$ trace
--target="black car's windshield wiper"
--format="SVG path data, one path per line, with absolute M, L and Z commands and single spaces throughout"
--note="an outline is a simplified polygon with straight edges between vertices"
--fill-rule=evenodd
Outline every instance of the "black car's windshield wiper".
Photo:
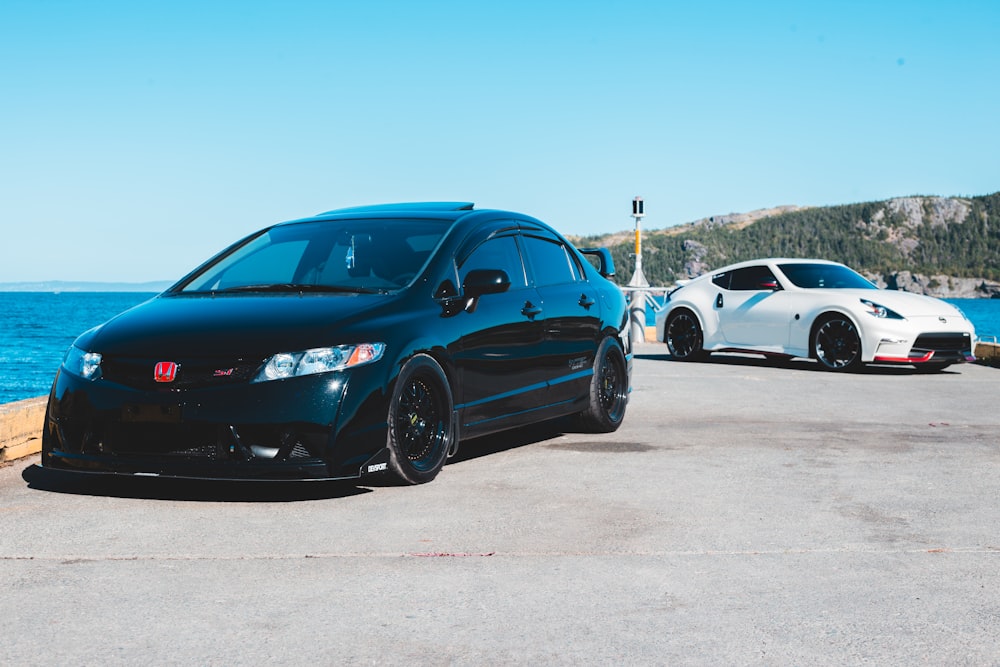
M 386 290 L 365 287 L 317 284 L 283 283 L 271 284 L 240 285 L 211 291 L 215 293 L 254 292 L 317 293 L 380 293 Z

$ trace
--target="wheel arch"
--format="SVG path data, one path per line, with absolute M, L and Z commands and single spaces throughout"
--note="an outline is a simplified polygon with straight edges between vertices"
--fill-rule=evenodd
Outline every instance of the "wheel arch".
M 703 343 L 706 336 L 706 323 L 701 314 L 700 309 L 688 302 L 683 302 L 677 304 L 669 309 L 663 319 L 663 327 L 662 332 L 658 331 L 657 333 L 660 339 L 659 342 L 666 343 L 667 322 L 677 313 L 681 311 L 687 311 L 694 317 L 702 331 Z
M 860 357 L 863 361 L 866 360 L 867 344 L 863 331 L 858 321 L 849 311 L 838 308 L 825 308 L 814 317 L 809 328 L 807 342 L 808 358 L 813 359 L 817 358 L 812 342 L 819 326 L 826 321 L 832 318 L 842 317 L 850 321 L 858 333 L 859 343 L 861 347 L 860 353 Z

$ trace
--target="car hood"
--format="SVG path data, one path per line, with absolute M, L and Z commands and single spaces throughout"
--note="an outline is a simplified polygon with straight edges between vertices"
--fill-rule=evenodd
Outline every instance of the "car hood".
M 825 294 L 838 293 L 845 295 L 856 296 L 860 299 L 868 300 L 890 309 L 907 318 L 924 317 L 962 317 L 961 312 L 953 305 L 936 298 L 908 292 L 882 289 L 876 290 L 857 289 L 833 290 L 808 290 L 818 294 Z
M 234 295 L 162 295 L 117 316 L 103 325 L 84 334 L 77 341 L 77 347 L 104 354 L 131 356 L 164 355 L 207 357 L 220 355 L 231 356 L 268 355 L 278 352 L 295 351 L 350 342 L 367 342 L 358 340 L 357 323 L 371 318 L 373 311 L 388 306 L 398 298 L 393 295 L 329 294 L 319 295 L 276 294 Z

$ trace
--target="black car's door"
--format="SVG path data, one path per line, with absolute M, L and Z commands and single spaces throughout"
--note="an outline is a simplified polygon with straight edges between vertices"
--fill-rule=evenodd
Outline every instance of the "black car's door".
M 451 353 L 460 379 L 460 395 L 456 398 L 464 433 L 486 432 L 522 415 L 532 412 L 546 403 L 546 376 L 540 365 L 543 311 L 538 293 L 528 283 L 516 238 L 517 230 L 513 228 L 492 235 L 457 256 L 458 281 L 461 287 L 472 270 L 503 270 L 511 284 L 504 292 L 481 295 L 454 317 L 461 333 Z
M 593 365 L 600 338 L 601 316 L 597 290 L 583 278 L 584 273 L 575 253 L 560 239 L 545 230 L 524 226 L 521 238 L 527 260 L 529 283 L 533 284 L 540 295 L 544 318 L 543 325 L 544 354 L 542 362 L 550 388 L 547 399 L 551 403 L 564 403 L 588 396 Z

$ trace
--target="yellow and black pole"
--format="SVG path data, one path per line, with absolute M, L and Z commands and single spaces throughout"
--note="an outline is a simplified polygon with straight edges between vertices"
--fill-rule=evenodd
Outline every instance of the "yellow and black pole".
M 630 299 L 629 313 L 630 323 L 630 334 L 633 342 L 645 342 L 646 304 L 646 293 L 643 288 L 648 288 L 649 284 L 643 273 L 642 266 L 641 231 L 641 220 L 644 215 L 644 203 L 642 197 L 636 196 L 632 203 L 632 216 L 635 220 L 635 269 L 633 275 L 628 284 L 630 288 L 638 288 L 629 291 Z

